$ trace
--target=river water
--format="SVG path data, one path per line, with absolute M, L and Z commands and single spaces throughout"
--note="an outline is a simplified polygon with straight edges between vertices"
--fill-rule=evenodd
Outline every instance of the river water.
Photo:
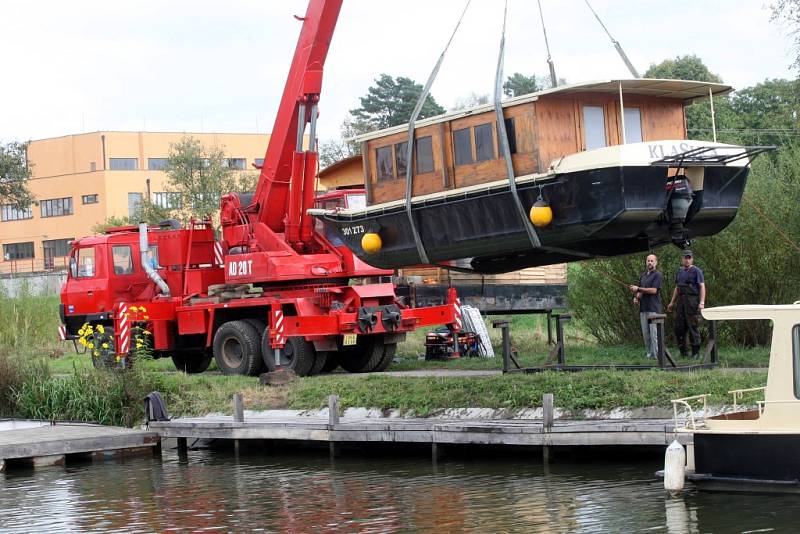
M 553 462 L 546 468 L 537 457 L 532 460 L 507 458 L 492 460 L 449 459 L 435 463 L 425 458 L 402 459 L 343 457 L 332 460 L 323 454 L 235 455 L 231 452 L 193 451 L 181 458 L 176 451 L 165 449 L 161 460 L 141 458 L 30 471 L 13 471 L 0 476 L 0 531 L 13 533 L 68 531 L 158 532 L 163 531 L 369 532 L 734 532 L 799 532 L 800 498 L 793 496 L 769 496 L 689 492 L 678 498 L 666 497 L 660 482 L 653 477 L 659 461 Z

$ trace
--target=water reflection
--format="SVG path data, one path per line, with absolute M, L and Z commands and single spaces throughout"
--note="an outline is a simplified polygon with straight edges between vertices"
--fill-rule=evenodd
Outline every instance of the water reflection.
M 608 532 L 653 531 L 681 533 L 762 530 L 793 531 L 799 511 L 794 497 L 693 493 L 669 499 L 653 475 L 659 461 L 631 464 L 553 463 L 546 472 L 538 461 L 444 461 L 434 468 L 424 459 L 405 460 L 341 458 L 332 463 L 324 456 L 244 455 L 192 450 L 187 461 L 181 461 L 175 452 L 165 450 L 163 461 L 142 459 L 0 475 L 0 530 L 11 532 L 73 531 L 119 531 L 132 532 L 220 530 L 224 531 L 347 532 Z

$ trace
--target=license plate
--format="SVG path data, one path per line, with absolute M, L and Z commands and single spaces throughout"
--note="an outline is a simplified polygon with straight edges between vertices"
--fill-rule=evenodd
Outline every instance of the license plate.
M 357 343 L 357 334 L 345 334 L 343 337 L 343 345 L 345 346 L 349 346 L 356 345 Z

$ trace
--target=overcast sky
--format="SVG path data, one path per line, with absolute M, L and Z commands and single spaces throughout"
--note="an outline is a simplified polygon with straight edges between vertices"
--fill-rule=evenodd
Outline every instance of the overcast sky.
M 105 0 L 3 0 L 0 21 L 0 49 L 4 50 L 0 88 L 0 141 L 35 139 L 98 130 L 270 132 L 301 24 L 291 17 L 305 13 L 305 1 L 229 0 L 147 0 L 122 2 Z M 650 64 L 682 54 L 696 54 L 727 83 L 740 88 L 771 78 L 793 77 L 788 30 L 769 21 L 769 11 L 762 0 L 592 0 L 592 5 L 642 74 Z M 343 119 L 381 72 L 425 82 L 463 7 L 464 0 L 345 0 L 326 64 L 319 127 L 321 140 L 336 137 Z M 504 5 L 498 0 L 473 0 L 431 92 L 445 108 L 471 93 L 488 93 L 492 91 Z M 541 0 L 551 49 L 559 77 L 574 82 L 629 76 L 612 45 L 582 0 Z M 539 14 L 534 0 L 510 0 L 505 73 L 545 74 L 548 68 Z

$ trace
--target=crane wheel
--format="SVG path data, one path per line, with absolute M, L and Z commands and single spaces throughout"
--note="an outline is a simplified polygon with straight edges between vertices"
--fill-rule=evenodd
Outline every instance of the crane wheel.
M 207 370 L 212 360 L 213 356 L 210 352 L 204 351 L 200 352 L 176 352 L 172 354 L 171 358 L 176 369 L 187 374 L 196 374 L 201 373 Z
M 262 320 L 258 319 L 249 318 L 243 320 L 252 325 L 256 330 L 258 335 L 259 343 L 266 329 L 266 322 Z M 263 361 L 263 358 L 259 358 L 258 366 L 251 376 L 257 376 L 266 371 L 266 366 Z
M 339 367 L 339 353 L 331 351 L 332 352 L 327 352 L 327 356 L 326 361 L 320 371 L 322 373 L 329 373 L 335 370 Z
M 391 364 L 393 360 L 396 353 L 397 345 L 396 343 L 390 343 L 384 345 L 384 350 L 382 358 L 376 367 L 372 372 L 382 372 L 386 370 Z
M 317 351 L 315 357 L 314 364 L 309 372 L 309 376 L 314 376 L 319 374 L 326 365 L 329 358 L 332 353 L 327 351 Z
M 384 356 L 384 335 L 376 334 L 377 335 L 361 336 L 360 335 L 356 346 L 339 352 L 339 361 L 342 368 L 351 373 L 361 373 L 370 372 L 376 369 Z
M 258 332 L 253 325 L 243 320 L 236 320 L 222 324 L 214 335 L 213 352 L 217 365 L 221 372 L 226 375 L 235 375 L 252 376 L 260 367 L 261 353 Z
M 313 344 L 307 341 L 302 337 L 291 337 L 287 341 L 280 355 L 281 362 L 281 367 L 285 369 L 291 369 L 299 376 L 308 376 L 314 366 L 316 355 Z M 275 354 L 274 350 L 270 345 L 268 332 L 265 332 L 262 338 L 262 348 L 263 360 L 268 370 L 272 372 L 276 370 Z

